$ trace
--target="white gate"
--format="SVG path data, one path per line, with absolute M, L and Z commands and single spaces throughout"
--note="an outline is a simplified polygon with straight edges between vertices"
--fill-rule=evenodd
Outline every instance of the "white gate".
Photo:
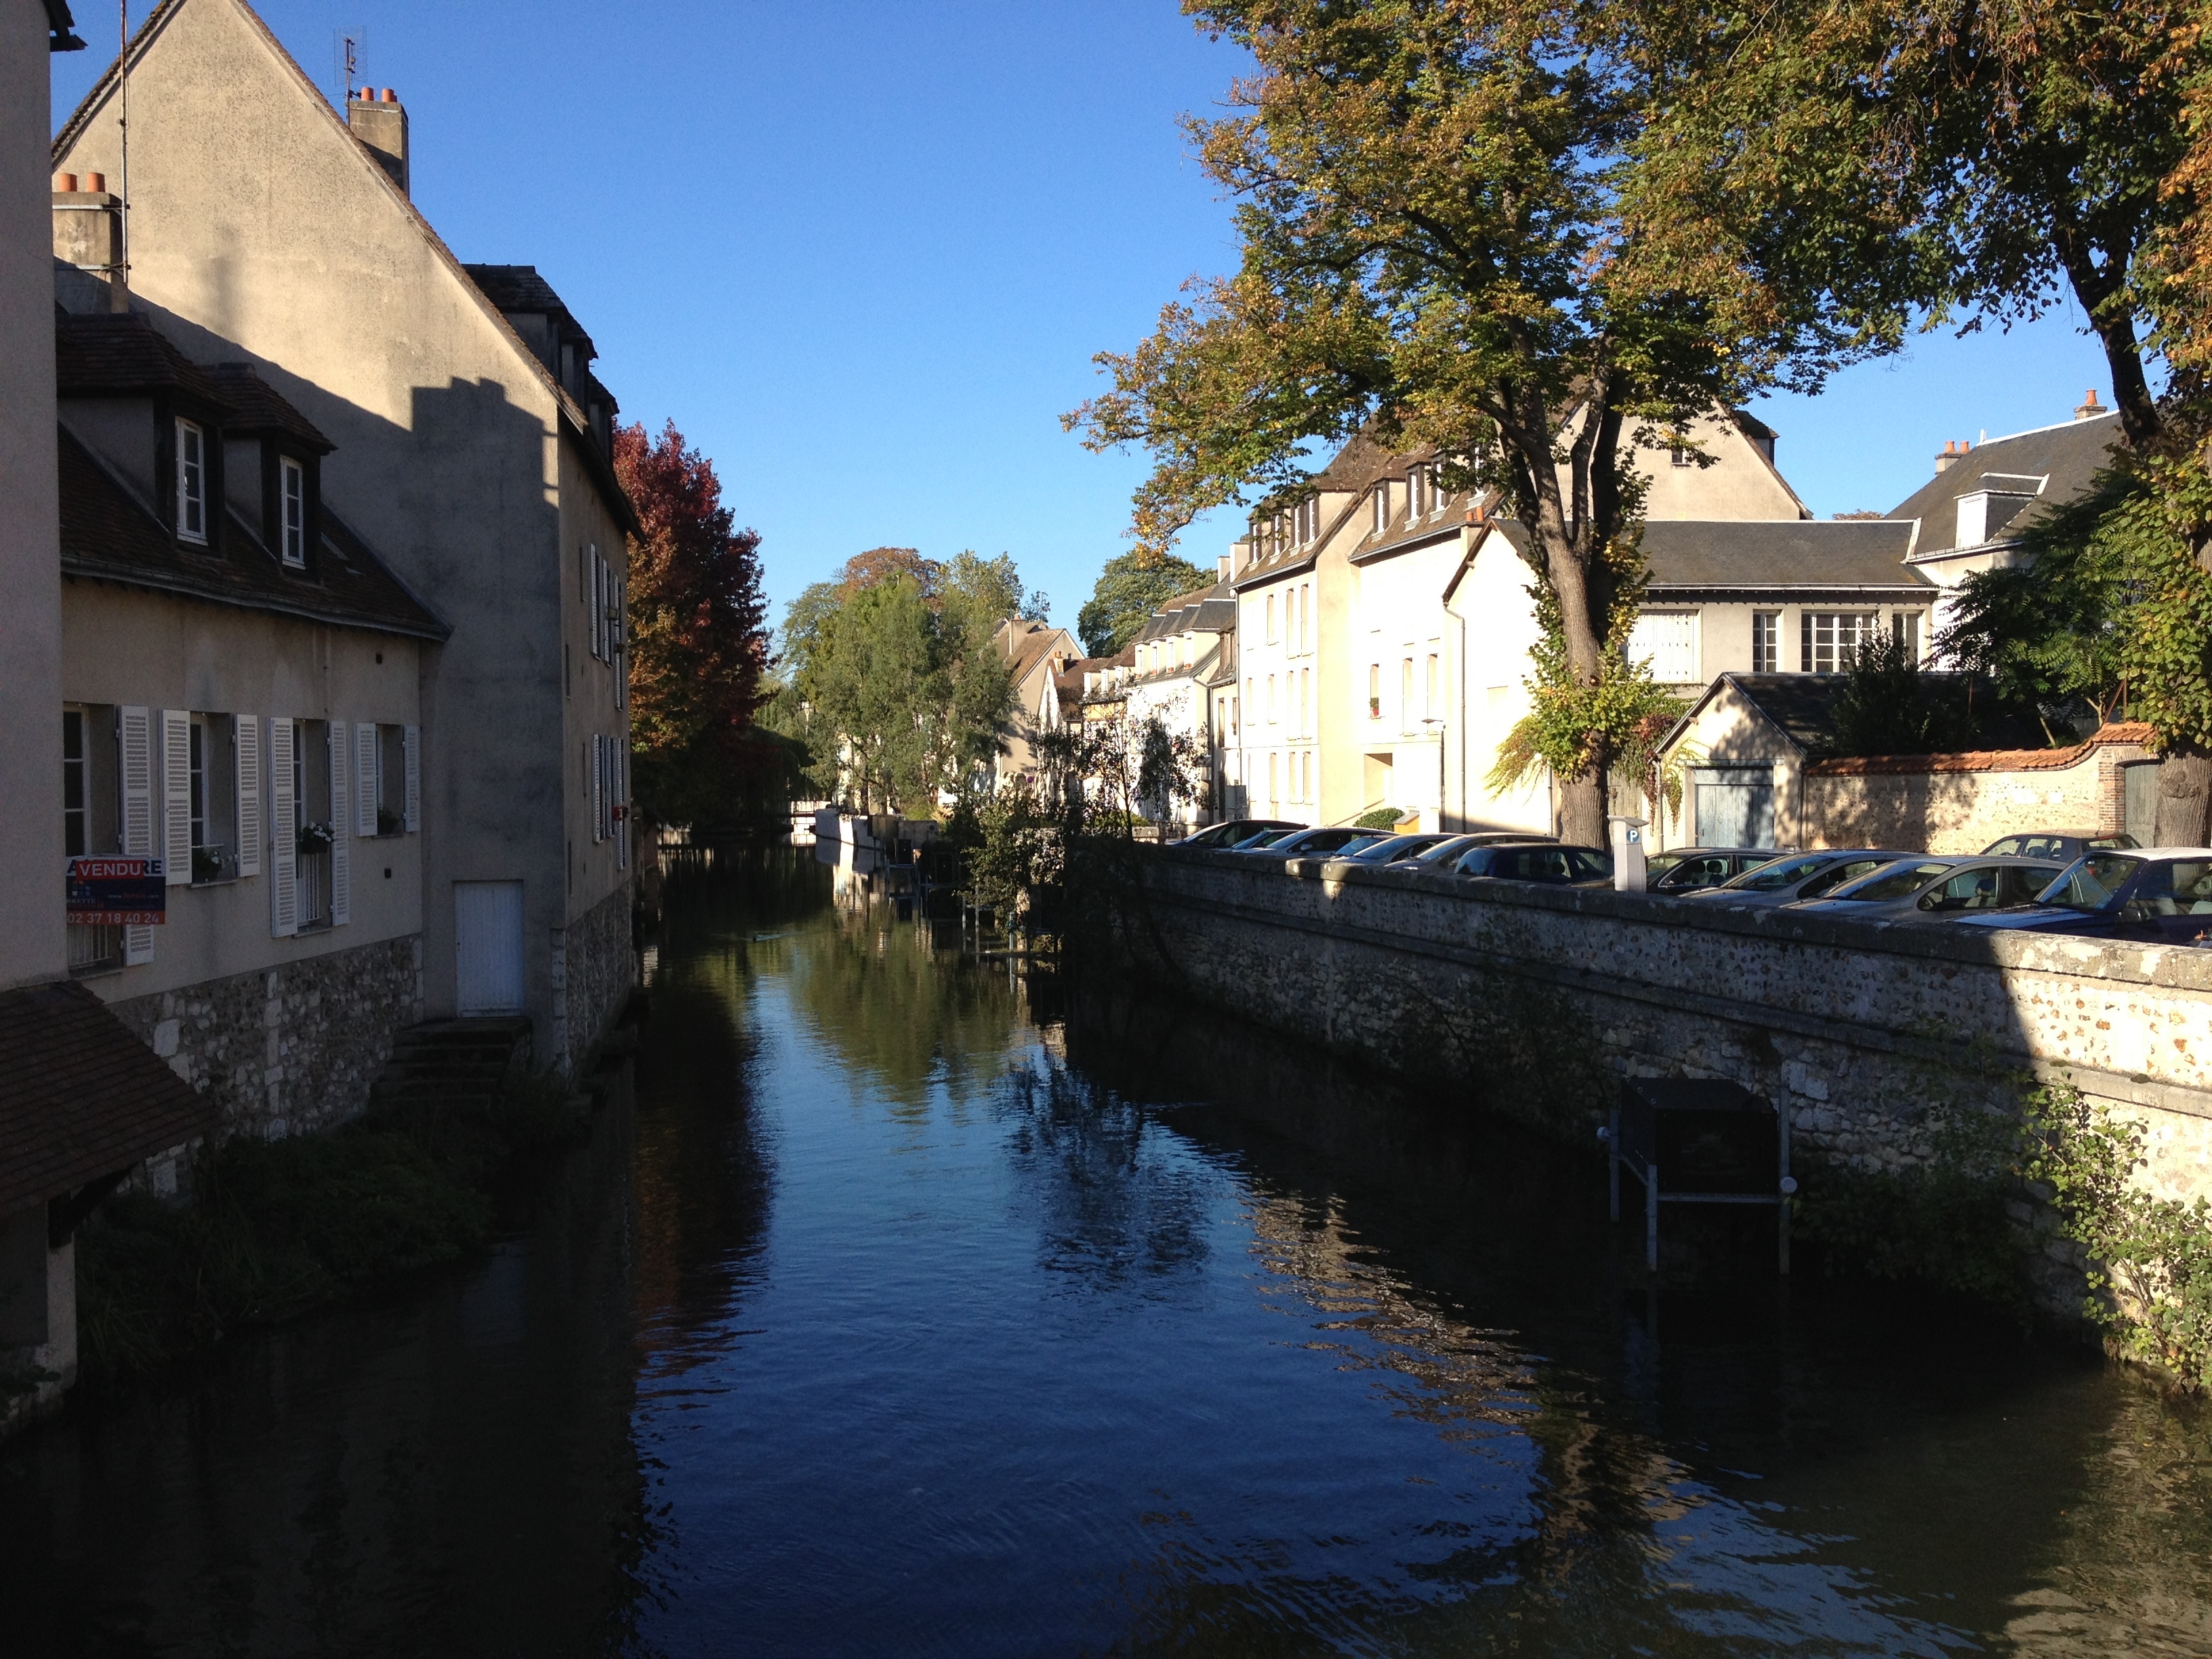
M 523 883 L 509 882 L 458 882 L 454 884 L 457 961 L 457 1013 L 463 1017 L 520 1013 L 524 1010 Z

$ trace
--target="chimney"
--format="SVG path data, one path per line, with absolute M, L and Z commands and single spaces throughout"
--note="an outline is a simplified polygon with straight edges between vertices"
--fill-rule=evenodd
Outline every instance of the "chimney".
M 1945 449 L 1935 459 L 1935 471 L 1937 475 L 1942 474 L 1963 457 L 1965 451 L 1957 441 L 1947 441 Z
M 2091 419 L 2106 414 L 2111 411 L 2100 404 L 2096 390 L 2093 387 L 2087 391 L 2084 403 L 2076 408 L 2074 413 L 2075 420 Z
M 1218 580 L 1227 581 L 1232 574 L 1232 555 L 1224 554 L 1218 556 L 1217 562 Z
M 363 88 L 348 97 L 346 112 L 349 128 L 372 154 L 404 195 L 410 193 L 409 133 L 407 115 L 393 88 L 385 88 L 380 99 L 374 88 Z
M 109 310 L 118 313 L 128 311 L 128 298 L 123 262 L 121 199 L 107 191 L 105 175 L 95 172 L 83 173 L 56 173 L 52 179 L 52 255 L 57 260 L 72 267 L 106 289 Z

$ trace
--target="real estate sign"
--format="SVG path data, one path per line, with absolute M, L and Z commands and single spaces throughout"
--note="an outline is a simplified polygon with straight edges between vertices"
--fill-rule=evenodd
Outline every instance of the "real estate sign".
M 67 921 L 74 925 L 137 927 L 165 924 L 167 890 L 165 860 L 159 857 L 124 855 L 82 855 L 68 860 Z

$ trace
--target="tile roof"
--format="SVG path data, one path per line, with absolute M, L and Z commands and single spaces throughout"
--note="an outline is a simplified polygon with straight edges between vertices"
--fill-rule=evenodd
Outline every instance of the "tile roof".
M 2072 498 L 2085 490 L 2121 436 L 2118 415 L 2105 415 L 1990 440 L 1974 447 L 1887 514 L 1889 520 L 1922 520 L 1915 554 L 1948 550 L 1955 541 L 1957 498 L 1985 488 L 1989 474 L 2041 477 L 2045 481 L 2038 498 L 2038 507 Z M 2031 508 L 2019 521 L 2023 524 L 2037 509 Z
M 319 453 L 329 453 L 336 447 L 313 423 L 264 380 L 251 365 L 240 362 L 210 365 L 204 372 L 232 411 L 222 422 L 226 432 L 257 435 L 288 436 Z
M 409 592 L 325 502 L 322 510 L 323 542 L 314 573 L 288 571 L 264 550 L 236 514 L 227 514 L 225 544 L 222 551 L 185 550 L 172 539 L 154 514 L 64 426 L 58 429 L 61 567 L 64 575 L 89 578 L 315 621 L 442 640 L 451 630 Z
M 1021 619 L 1030 631 L 1010 641 L 1011 649 L 1006 652 L 1009 675 L 1013 683 L 1018 685 L 1053 649 L 1055 645 L 1067 638 L 1065 631 L 1046 623 L 1037 623 Z
M 533 265 L 464 263 L 461 268 L 499 311 L 554 315 L 564 325 L 564 331 L 580 342 L 591 357 L 598 355 L 588 336 L 556 292 Z
M 214 1131 L 219 1116 L 213 1099 L 196 1094 L 83 985 L 65 981 L 0 993 L 0 1213 L 48 1200 Z
M 1725 684 L 1808 756 L 1817 755 L 1828 745 L 1833 728 L 1834 708 L 1850 684 L 1847 675 L 1802 673 L 1751 674 L 1728 672 L 1717 677 L 1669 735 L 1668 744 Z M 1985 716 L 1977 721 L 1978 735 L 1996 747 L 2041 748 L 2034 722 L 2008 715 Z M 1956 680 L 1954 675 L 1923 672 L 1923 679 L 1939 683 Z
M 1656 520 L 1642 527 L 1641 546 L 1653 589 L 1755 590 L 1885 588 L 1934 590 L 1932 583 L 1903 562 L 1911 545 L 1911 526 L 1895 521 L 1780 520 Z
M 102 397 L 166 392 L 179 393 L 205 405 L 220 418 L 230 412 L 232 407 L 210 372 L 191 362 L 140 313 L 80 316 L 58 313 L 56 319 L 57 390 L 61 397 Z

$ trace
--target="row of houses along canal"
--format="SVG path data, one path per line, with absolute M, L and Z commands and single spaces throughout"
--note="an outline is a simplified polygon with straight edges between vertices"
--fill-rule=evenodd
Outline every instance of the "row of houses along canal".
M 1655 1303 L 1639 1282 L 1640 1232 L 1607 1224 L 1603 1166 L 1445 1097 L 1346 1073 L 1286 1039 L 1187 1007 L 1096 992 L 854 895 L 802 853 L 732 851 L 670 878 L 635 1092 L 519 1193 L 497 1247 L 392 1299 L 231 1342 L 200 1371 L 123 1399 L 87 1400 L 0 1450 L 0 1593 L 12 1652 L 72 1654 L 1708 1654 L 2202 1653 L 2212 1650 L 2212 1423 L 2129 1374 L 1972 1308 L 1800 1263 L 1785 1292 L 1759 1228 L 1687 1234 Z

